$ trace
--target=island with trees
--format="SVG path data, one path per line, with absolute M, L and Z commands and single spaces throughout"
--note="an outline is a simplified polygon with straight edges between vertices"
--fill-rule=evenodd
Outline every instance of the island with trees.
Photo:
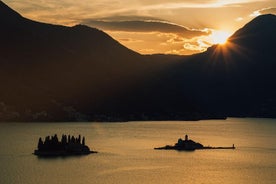
M 170 150 L 187 151 L 201 150 L 206 149 L 235 149 L 234 143 L 232 146 L 228 147 L 218 147 L 204 146 L 200 143 L 194 141 L 188 138 L 188 135 L 185 135 L 185 139 L 184 140 L 180 138 L 179 138 L 177 143 L 174 144 L 176 145 L 167 145 L 163 147 L 158 147 L 153 149 L 162 150 Z
M 61 140 L 59 141 L 58 137 L 56 134 L 53 136 L 46 136 L 44 142 L 41 137 L 39 139 L 37 148 L 34 152 L 34 155 L 45 157 L 65 156 L 78 155 L 87 155 L 93 153 L 98 153 L 95 151 L 91 151 L 89 147 L 85 144 L 85 137 L 81 137 L 81 134 L 77 137 L 64 135 L 63 134 Z

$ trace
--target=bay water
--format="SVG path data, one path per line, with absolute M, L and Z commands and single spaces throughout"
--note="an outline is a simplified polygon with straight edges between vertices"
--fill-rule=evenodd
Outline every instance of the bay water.
M 186 121 L 127 122 L 121 123 L 0 123 L 0 184 L 70 184 L 88 184 L 92 183 L 103 184 L 181 184 L 185 183 L 190 184 L 243 184 L 276 183 L 276 119 L 269 119 L 230 118 L 226 120 Z M 84 156 L 49 158 L 39 158 L 32 154 L 37 145 L 39 137 L 57 134 L 60 138 L 62 134 L 78 136 L 79 134 L 85 136 L 87 145 L 98 153 Z M 189 138 L 206 146 L 236 146 L 236 150 L 198 150 L 191 152 L 182 152 L 171 150 L 156 150 L 152 148 L 168 145 L 172 145 L 177 142 L 178 138 L 183 138 L 188 133 Z

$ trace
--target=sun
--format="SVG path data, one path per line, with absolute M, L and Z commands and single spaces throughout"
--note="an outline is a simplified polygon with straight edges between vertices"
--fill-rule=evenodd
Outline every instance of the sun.
M 214 44 L 218 44 L 222 45 L 226 43 L 227 43 L 227 41 L 231 34 L 228 32 L 227 31 L 223 31 L 219 30 L 220 31 L 213 31 L 211 35 L 212 43 Z

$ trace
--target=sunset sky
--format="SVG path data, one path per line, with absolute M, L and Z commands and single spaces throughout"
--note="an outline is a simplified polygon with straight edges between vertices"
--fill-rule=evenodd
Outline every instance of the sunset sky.
M 83 24 L 98 28 L 106 32 L 124 45 L 140 53 L 145 54 L 159 53 L 187 55 L 203 51 L 208 47 L 214 43 L 219 43 L 221 39 L 231 34 L 258 15 L 270 13 L 276 14 L 276 0 L 188 0 L 124 0 L 34 0 L 2 0 L 4 2 L 24 16 L 31 19 L 44 22 L 72 26 L 76 24 Z

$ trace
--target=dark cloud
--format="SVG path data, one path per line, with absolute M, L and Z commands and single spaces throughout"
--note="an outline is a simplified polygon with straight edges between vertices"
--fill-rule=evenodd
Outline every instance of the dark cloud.
M 95 20 L 87 20 L 82 23 L 102 30 L 109 31 L 115 31 L 136 32 L 151 32 L 170 33 L 177 34 L 182 36 L 186 38 L 189 38 L 197 36 L 208 35 L 209 33 L 205 31 L 197 30 L 191 30 L 182 26 L 175 24 L 163 21 L 157 20 L 141 20 L 117 21 Z
M 95 20 L 102 21 L 111 22 L 115 21 L 113 22 L 128 21 L 155 21 L 159 22 L 157 21 L 163 21 L 164 23 L 164 20 L 162 19 L 150 16 L 133 15 L 113 15 L 110 17 L 103 17 L 95 19 L 90 19 L 91 20 Z M 89 19 L 87 20 L 85 21 L 89 21 Z

